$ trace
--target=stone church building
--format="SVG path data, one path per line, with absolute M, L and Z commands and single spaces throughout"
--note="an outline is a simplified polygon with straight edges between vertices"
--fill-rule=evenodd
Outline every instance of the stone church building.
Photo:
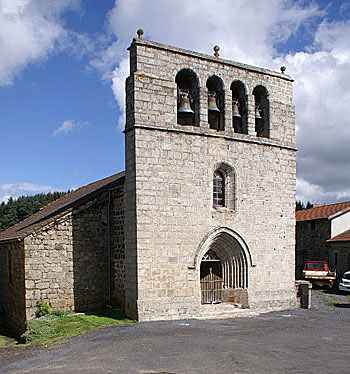
M 18 331 L 24 330 L 24 321 L 34 316 L 36 303 L 40 298 L 49 301 L 55 309 L 87 310 L 114 303 L 123 303 L 127 315 L 140 321 L 192 318 L 226 317 L 263 311 L 293 308 L 296 304 L 294 277 L 295 263 L 295 138 L 294 107 L 292 103 L 292 80 L 281 68 L 281 73 L 222 59 L 216 45 L 214 57 L 144 40 L 141 31 L 130 47 L 130 74 L 126 81 L 125 171 L 83 187 L 50 204 L 34 215 L 0 234 L 0 298 L 7 320 Z

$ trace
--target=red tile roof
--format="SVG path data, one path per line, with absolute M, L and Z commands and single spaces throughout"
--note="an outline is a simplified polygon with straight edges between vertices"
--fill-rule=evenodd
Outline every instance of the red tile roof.
M 39 211 L 20 222 L 12 226 L 0 233 L 0 242 L 11 241 L 17 239 L 22 239 L 41 227 L 42 227 L 59 216 L 64 215 L 73 208 L 86 202 L 95 197 L 99 193 L 107 189 L 123 185 L 124 182 L 125 172 L 119 173 L 84 186 L 64 196 L 57 200 L 52 202 L 45 206 Z
M 346 201 L 348 202 L 344 202 L 317 207 L 303 210 L 296 211 L 296 221 L 305 221 L 319 219 L 330 219 L 333 215 L 338 214 L 344 213 L 350 209 L 350 201 Z
M 327 242 L 331 242 L 346 241 L 350 241 L 350 230 L 348 230 L 340 234 L 335 236 L 327 241 Z

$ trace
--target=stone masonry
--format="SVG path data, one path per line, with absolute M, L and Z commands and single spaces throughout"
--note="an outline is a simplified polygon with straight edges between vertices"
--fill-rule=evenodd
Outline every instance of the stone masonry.
M 127 314 L 141 321 L 202 317 L 200 271 L 202 256 L 210 249 L 226 259 L 227 268 L 232 265 L 235 269 L 227 271 L 231 278 L 243 273 L 240 286 L 247 290 L 250 310 L 274 310 L 295 307 L 294 265 L 295 197 L 295 155 L 294 110 L 292 102 L 292 79 L 286 75 L 136 38 L 130 46 L 130 74 L 126 83 L 126 111 L 127 115 L 125 133 L 126 155 L 125 208 L 126 277 L 125 284 Z M 177 91 L 176 76 L 184 68 L 195 74 L 198 83 L 199 103 L 196 107 L 199 121 L 197 125 L 181 125 L 177 123 Z M 222 81 L 225 95 L 224 128 L 219 131 L 208 127 L 208 92 L 206 85 L 208 78 L 215 75 Z M 248 134 L 235 133 L 232 123 L 232 93 L 229 86 L 236 80 L 243 82 L 246 92 L 248 112 Z M 259 137 L 255 131 L 254 88 L 259 85 L 265 87 L 268 93 L 269 109 L 269 137 Z M 230 206 L 213 208 L 213 173 L 221 165 L 230 170 Z
M 73 310 L 80 311 L 95 310 L 109 304 L 124 304 L 125 249 L 124 236 L 124 205 L 123 186 L 116 188 L 112 188 L 81 204 L 56 215 L 49 223 L 31 233 L 22 239 L 0 245 L 0 298 L 7 322 L 14 332 L 20 334 L 25 330 L 25 321 L 35 317 L 37 302 L 41 299 L 49 303 L 53 310 Z

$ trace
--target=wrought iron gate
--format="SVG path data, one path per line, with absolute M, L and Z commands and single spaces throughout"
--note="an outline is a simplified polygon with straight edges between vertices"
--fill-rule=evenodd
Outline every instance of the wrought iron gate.
M 223 279 L 218 276 L 212 272 L 212 269 L 209 269 L 209 273 L 200 280 L 201 288 L 201 303 L 205 304 L 222 302 L 223 286 Z

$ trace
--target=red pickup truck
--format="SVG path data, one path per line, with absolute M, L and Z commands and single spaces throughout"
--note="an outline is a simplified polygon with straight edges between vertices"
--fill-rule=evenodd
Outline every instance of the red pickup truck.
M 306 261 L 303 272 L 304 279 L 316 285 L 323 286 L 327 286 L 330 288 L 332 288 L 336 279 L 336 272 L 331 272 L 329 269 L 329 264 L 324 261 Z

